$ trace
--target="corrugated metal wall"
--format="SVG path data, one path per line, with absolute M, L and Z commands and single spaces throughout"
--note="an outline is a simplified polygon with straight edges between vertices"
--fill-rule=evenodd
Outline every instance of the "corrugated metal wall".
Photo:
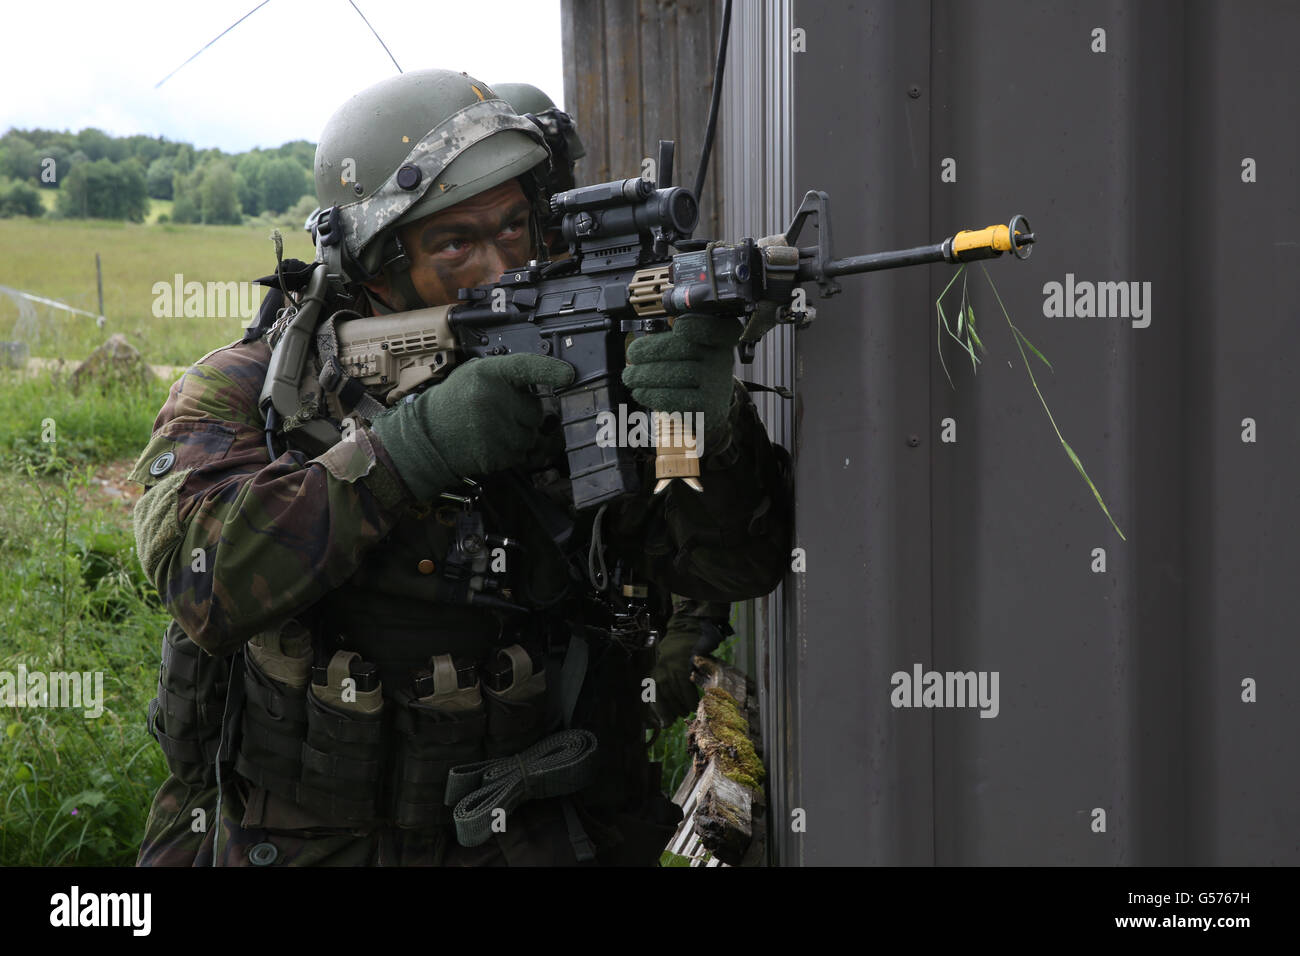
M 906 247 L 1027 213 L 1042 240 L 1030 261 L 987 264 L 1014 322 L 1054 365 L 1033 367 L 1045 400 L 1128 540 L 1120 540 L 1063 450 L 980 270 L 970 286 L 987 357 L 978 370 L 947 340 L 951 390 L 937 358 L 935 301 L 953 269 L 937 265 L 849 279 L 797 341 L 799 538 L 809 569 L 787 580 L 786 634 L 762 642 L 774 782 L 775 863 L 1295 864 L 1300 861 L 1299 642 L 1284 600 L 1298 573 L 1297 402 L 1288 364 L 1300 355 L 1289 332 L 1300 300 L 1297 100 L 1300 6 L 1280 3 L 794 3 L 790 27 L 803 30 L 803 51 L 785 54 L 787 2 L 738 3 L 736 64 L 762 62 L 762 71 L 728 78 L 763 88 L 762 100 L 730 88 L 726 154 L 780 156 L 770 138 L 793 114 L 792 193 L 772 192 L 748 170 L 730 181 L 736 195 L 762 195 L 767 220 L 810 187 L 831 193 L 837 255 Z M 974 709 L 893 708 L 891 674 L 923 669 L 999 672 L 999 716 L 982 720 Z M 1150 283 L 1149 326 L 1140 319 L 1045 316 L 1045 285 L 1075 281 Z M 792 63 L 792 92 L 762 84 Z M 779 380 L 789 344 L 764 358 Z M 792 809 L 805 811 L 806 832 L 790 832 Z M 955 420 L 956 442 L 941 441 L 942 419 Z M 944 158 L 955 160 L 956 182 L 940 181 Z M 1256 441 L 1242 441 L 1245 418 L 1256 422 Z M 1243 682 L 1254 680 L 1258 700 L 1243 702 Z
M 1026 213 L 1042 240 L 1027 263 L 1004 258 L 986 264 L 1013 321 L 1054 367 L 1032 360 L 1042 397 L 1128 540 L 1121 540 L 1066 454 L 979 267 L 969 287 L 986 355 L 978 371 L 945 334 L 941 368 L 934 302 L 954 272 L 941 264 L 844 279 L 809 331 L 774 336 L 760 348 L 754 377 L 795 387 L 797 402 L 760 401 L 773 436 L 796 449 L 798 532 L 808 568 L 749 611 L 772 781 L 771 860 L 777 864 L 1300 864 L 1300 643 L 1286 597 L 1299 571 L 1298 403 L 1290 367 L 1300 289 L 1300 180 L 1296 91 L 1300 89 L 1300 6 L 1289 3 L 812 2 L 748 0 L 736 4 L 719 143 L 726 195 L 719 235 L 731 238 L 781 230 L 806 189 L 831 193 L 837 256 L 918 245 Z M 998 672 L 998 716 L 982 720 L 976 708 L 894 708 L 892 675 L 922 670 Z M 1150 319 L 1045 315 L 1047 283 L 1138 282 Z M 956 441 L 943 441 L 943 420 L 952 419 Z
M 793 191 L 790 33 L 792 24 L 789 2 L 735 5 L 719 129 L 725 179 L 730 185 L 720 238 L 758 237 L 785 232 L 798 201 Z M 758 688 L 768 773 L 769 819 L 788 820 L 799 772 L 800 749 L 785 735 L 797 725 L 791 718 L 798 699 L 794 681 L 801 642 L 783 638 L 800 632 L 796 622 L 786 617 L 804 603 L 786 601 L 787 587 L 801 594 L 807 578 L 789 575 L 786 582 L 768 597 L 739 605 L 737 628 L 744 641 L 738 645 L 737 664 L 754 677 Z M 737 370 L 742 377 L 769 384 L 792 385 L 794 363 L 793 329 L 777 328 L 763 340 L 752 367 Z M 770 393 L 755 392 L 753 396 L 773 441 L 794 450 L 793 403 Z M 789 854 L 784 827 L 768 838 L 771 862 L 783 862 Z

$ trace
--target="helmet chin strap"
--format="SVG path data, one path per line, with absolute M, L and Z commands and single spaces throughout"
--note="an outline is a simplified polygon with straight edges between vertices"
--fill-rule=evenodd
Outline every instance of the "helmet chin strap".
M 389 287 L 402 301 L 404 311 L 428 308 L 428 303 L 424 301 L 416 289 L 410 277 L 411 261 L 399 237 L 395 234 L 385 241 L 384 254 L 384 263 L 380 270 L 387 280 Z
M 539 261 L 544 260 L 548 257 L 544 234 L 539 221 L 539 217 L 534 213 L 530 218 L 530 230 L 532 251 L 531 258 Z
M 420 296 L 411 280 L 408 266 L 399 270 L 386 270 L 385 274 L 390 286 L 397 294 L 401 298 L 405 311 L 427 308 L 428 304 Z
M 542 221 L 549 213 L 549 202 L 546 198 L 540 177 L 533 170 L 530 173 L 516 177 L 531 207 L 529 223 L 531 246 L 530 258 L 541 261 L 547 260 L 548 256 Z

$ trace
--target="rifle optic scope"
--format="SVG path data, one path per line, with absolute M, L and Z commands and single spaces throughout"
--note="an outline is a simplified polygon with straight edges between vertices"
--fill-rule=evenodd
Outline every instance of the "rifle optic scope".
M 670 239 L 689 236 L 698 219 L 698 205 L 692 192 L 684 187 L 656 189 L 653 183 L 643 179 L 628 179 L 619 181 L 583 187 L 553 196 L 551 201 L 552 215 L 562 215 L 561 230 L 565 240 L 571 243 L 581 240 L 601 240 L 649 235 L 660 229 Z

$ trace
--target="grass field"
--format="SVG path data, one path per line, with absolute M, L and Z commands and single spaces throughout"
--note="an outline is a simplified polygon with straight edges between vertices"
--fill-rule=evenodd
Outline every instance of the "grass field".
M 135 860 L 152 796 L 166 774 L 160 749 L 145 730 L 144 715 L 155 690 L 161 632 L 169 618 L 139 566 L 129 512 L 136 488 L 120 479 L 147 441 L 170 384 L 159 380 L 142 393 L 84 391 L 76 397 L 45 373 L 30 377 L 0 370 L 0 635 L 0 672 L 102 672 L 104 714 L 92 720 L 81 709 L 0 707 L 0 865 L 129 865 Z M 0 340 L 23 339 L 33 355 L 78 362 L 113 332 L 122 331 L 151 363 L 186 366 L 206 352 L 242 335 L 241 319 L 154 318 L 152 285 L 181 272 L 186 282 L 252 279 L 274 269 L 274 252 L 267 228 L 15 219 L 0 221 L 0 284 L 95 312 L 95 252 L 103 263 L 106 324 L 41 305 L 28 305 L 21 322 L 18 304 L 0 294 Z M 283 227 L 286 257 L 312 258 L 309 240 L 302 231 Z M 153 218 L 171 206 L 155 203 Z
M 76 708 L 0 706 L 0 865 L 128 865 L 134 862 L 150 801 L 165 772 L 160 750 L 145 730 L 143 717 L 155 687 L 160 638 L 167 616 L 137 560 L 125 496 L 110 497 L 92 476 L 112 462 L 135 459 L 168 388 L 160 381 L 144 392 L 72 395 L 47 374 L 31 377 L 0 372 L 0 635 L 0 681 L 21 672 L 101 672 L 103 713 L 95 718 Z
M 172 200 L 158 199 L 150 199 L 150 212 L 146 219 L 146 224 L 156 224 L 160 216 L 165 215 L 170 219 L 174 204 Z
M 36 304 L 35 330 L 30 320 L 14 333 L 20 309 L 8 296 L 0 296 L 0 340 L 27 339 L 31 355 L 79 361 L 114 332 L 123 332 L 152 364 L 187 365 L 208 351 L 243 335 L 240 318 L 155 318 L 153 283 L 171 283 L 178 272 L 185 282 L 223 282 L 247 280 L 273 272 L 275 259 L 269 228 L 263 226 L 143 225 L 115 222 L 13 218 L 0 223 L 0 284 L 61 302 L 89 312 L 97 311 L 95 253 L 100 253 L 103 273 L 105 326 L 98 329 L 94 319 Z M 300 229 L 282 227 L 286 256 L 309 260 L 315 255 L 309 237 Z
M 128 865 L 134 862 L 153 795 L 167 773 L 160 749 L 145 730 L 144 716 L 156 686 L 160 637 L 169 618 L 139 565 L 131 523 L 131 507 L 140 489 L 121 479 L 146 442 L 169 385 L 161 380 L 138 392 L 86 390 L 75 396 L 48 372 L 30 376 L 0 369 L 0 635 L 0 682 L 21 672 L 102 672 L 104 714 L 88 719 L 83 710 L 0 706 L 0 865 Z M 688 767 L 685 721 L 679 720 L 651 748 L 652 759 L 664 761 L 663 787 L 671 796 Z M 716 653 L 730 661 L 734 637 Z
M 26 376 L 0 370 L 0 672 L 73 671 L 104 674 L 104 713 L 93 720 L 77 709 L 0 707 L 0 865 L 128 865 L 134 862 L 152 797 L 166 774 L 161 752 L 143 726 L 147 705 L 156 688 L 160 636 L 169 617 L 140 567 L 130 522 L 130 498 L 96 479 L 121 475 L 145 446 L 170 383 L 159 380 L 140 393 L 84 391 L 76 397 L 48 373 Z M 13 219 L 0 222 L 0 283 L 94 311 L 94 253 L 103 257 L 106 325 L 41 306 L 22 326 L 38 333 L 29 346 L 33 355 L 78 361 L 114 331 L 123 331 L 152 364 L 184 365 L 241 334 L 240 319 L 154 318 L 151 285 L 181 271 L 187 281 L 228 281 L 270 273 L 275 257 L 264 227 L 178 226 Z M 686 771 L 685 721 L 679 721 L 652 747 L 652 758 L 665 761 L 664 784 L 670 794 Z M 310 242 L 300 230 L 284 229 L 286 257 L 311 258 Z M 0 340 L 12 338 L 19 312 L 9 297 L 0 295 Z M 731 641 L 718 654 L 730 660 Z

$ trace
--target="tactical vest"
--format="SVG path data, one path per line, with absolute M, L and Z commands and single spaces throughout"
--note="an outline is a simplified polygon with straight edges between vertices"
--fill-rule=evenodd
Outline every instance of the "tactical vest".
M 485 480 L 478 500 L 440 501 L 408 516 L 365 560 L 349 580 L 273 633 L 257 635 L 232 659 L 217 661 L 204 654 L 173 624 L 166 633 L 158 697 L 150 708 L 150 724 L 174 773 L 197 784 L 211 784 L 218 745 L 244 779 L 303 808 L 315 825 L 367 829 L 378 826 L 429 827 L 453 821 L 448 781 L 454 768 L 521 753 L 545 736 L 569 726 L 594 732 L 598 745 L 583 770 L 582 797 L 588 806 L 637 807 L 659 783 L 645 753 L 641 682 L 655 663 L 650 631 L 662 632 L 669 610 L 668 597 L 638 586 L 645 609 L 638 617 L 610 612 L 610 598 L 598 596 L 584 567 L 595 516 L 577 516 L 567 549 L 555 544 L 556 527 L 567 515 L 567 479 L 551 472 L 552 483 L 539 489 L 520 473 Z M 623 608 L 624 566 L 611 551 L 609 588 Z M 226 674 L 237 683 L 237 708 L 227 700 Z

